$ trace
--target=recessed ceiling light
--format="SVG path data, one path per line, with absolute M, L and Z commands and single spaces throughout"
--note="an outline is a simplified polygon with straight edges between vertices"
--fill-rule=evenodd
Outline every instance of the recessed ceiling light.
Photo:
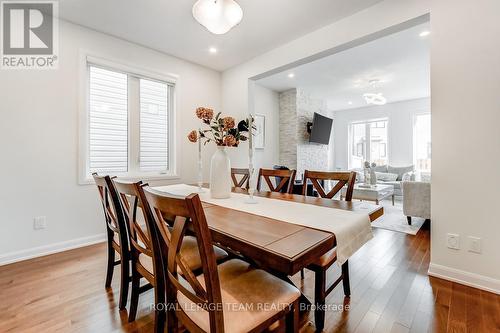
M 429 35 L 430 35 L 430 31 L 426 30 L 424 31 L 423 31 L 418 35 L 421 37 L 425 37 Z
M 216 54 L 217 53 L 217 49 L 215 47 L 211 47 L 210 46 L 209 51 L 211 54 Z
M 353 103 L 354 102 L 350 101 L 349 100 L 348 105 L 352 105 Z
M 289 78 L 294 78 L 295 76 L 295 74 L 293 73 L 291 73 L 289 74 L 288 75 Z

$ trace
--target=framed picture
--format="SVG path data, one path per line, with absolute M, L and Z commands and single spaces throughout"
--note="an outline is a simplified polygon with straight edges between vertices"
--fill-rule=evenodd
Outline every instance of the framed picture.
M 256 131 L 254 136 L 255 148 L 258 149 L 264 149 L 265 147 L 265 116 L 263 115 L 256 114 L 254 120 L 254 124 L 256 128 Z

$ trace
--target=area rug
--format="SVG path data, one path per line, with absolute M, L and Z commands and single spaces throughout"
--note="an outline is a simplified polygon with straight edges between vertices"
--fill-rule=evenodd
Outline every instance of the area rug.
M 373 222 L 372 225 L 373 227 L 385 229 L 404 233 L 414 235 L 416 235 L 424 223 L 426 219 L 418 218 L 412 218 L 412 224 L 408 226 L 407 217 L 403 214 L 402 203 L 401 201 L 396 201 L 394 206 L 392 206 L 392 202 L 389 200 L 384 200 L 380 203 L 384 208 L 384 215 Z

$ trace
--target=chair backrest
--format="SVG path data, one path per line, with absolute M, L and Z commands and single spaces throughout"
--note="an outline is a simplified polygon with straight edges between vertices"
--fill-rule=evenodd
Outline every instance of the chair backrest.
M 304 175 L 304 185 L 301 193 L 305 196 L 308 179 L 311 182 L 314 188 L 318 193 L 320 197 L 325 198 L 331 199 L 347 184 L 347 188 L 345 198 L 346 201 L 351 201 L 352 199 L 354 185 L 356 178 L 356 172 L 327 172 L 313 171 L 305 170 Z M 331 190 L 327 193 L 323 186 L 321 185 L 320 181 L 324 181 L 327 180 L 332 180 L 337 182 Z
M 293 189 L 293 185 L 295 180 L 296 170 L 280 170 L 264 169 L 260 168 L 257 185 L 257 190 L 260 191 L 261 189 L 261 180 L 263 177 L 271 192 L 279 192 L 292 193 Z M 275 178 L 275 186 L 271 180 L 271 177 Z
M 98 190 L 102 205 L 107 228 L 108 240 L 109 242 L 113 241 L 114 235 L 115 234 L 119 235 L 120 247 L 128 252 L 128 228 L 118 196 L 117 192 L 112 179 L 110 176 L 100 176 L 96 173 L 92 173 L 93 177 Z
M 192 194 L 186 197 L 172 196 L 144 186 L 145 195 L 148 202 L 157 228 L 159 244 L 162 248 L 169 248 L 167 253 L 168 259 L 167 266 L 164 274 L 168 280 L 167 289 L 167 300 L 175 305 L 173 308 L 178 309 L 177 303 L 178 291 L 193 302 L 199 305 L 209 313 L 210 332 L 224 332 L 223 310 L 220 285 L 215 255 L 208 226 L 200 199 L 198 194 Z M 184 237 L 189 226 L 191 226 L 197 241 L 199 253 L 201 260 L 205 282 L 203 286 L 197 279 L 196 276 L 186 263 L 180 251 Z M 180 310 L 176 312 L 178 316 L 188 329 L 198 326 Z M 174 220 L 172 232 L 167 226 L 164 216 L 173 216 Z M 190 284 L 188 289 L 184 281 Z M 178 272 L 178 268 L 182 273 L 182 277 Z
M 250 174 L 249 169 L 235 168 L 231 168 L 231 177 L 233 182 L 233 186 L 247 189 L 249 188 L 249 184 Z M 243 177 L 239 180 L 237 179 L 236 175 L 240 175 Z
M 123 213 L 129 228 L 129 240 L 132 254 L 137 257 L 141 253 L 151 257 L 153 256 L 152 249 L 152 233 L 148 224 L 146 222 L 146 229 L 142 228 L 138 219 L 138 209 L 140 210 L 145 222 L 148 218 L 148 211 L 142 208 L 143 206 L 140 197 L 140 191 L 142 191 L 142 182 L 127 182 L 114 179 L 113 182 L 117 192 L 122 207 Z

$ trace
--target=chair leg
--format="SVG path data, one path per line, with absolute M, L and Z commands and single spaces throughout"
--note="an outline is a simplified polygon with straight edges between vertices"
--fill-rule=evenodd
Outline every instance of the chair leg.
M 155 306 L 155 310 L 154 333 L 164 333 L 165 326 L 167 313 L 165 308 L 166 302 L 166 294 L 165 285 L 163 279 L 157 276 L 156 280 L 156 284 L 154 288 Z
M 304 280 L 305 276 L 305 274 L 304 269 L 301 269 L 301 280 Z
M 341 270 L 342 268 L 342 279 L 344 291 L 344 293 L 346 297 L 350 297 L 351 291 L 350 292 L 350 287 L 349 272 L 348 261 L 347 261 L 342 265 Z
M 128 255 L 122 253 L 121 258 L 121 275 L 120 290 L 119 305 L 119 309 L 121 310 L 126 308 L 130 278 L 130 269 L 129 267 L 130 263 L 128 257 Z
M 315 324 L 317 332 L 321 332 L 324 327 L 325 316 L 326 282 L 326 270 L 320 271 L 315 271 L 315 299 L 316 307 L 314 315 L 315 317 Z
M 110 242 L 108 240 L 108 256 L 107 269 L 105 287 L 107 288 L 111 287 L 112 279 L 114 270 L 115 254 L 115 250 L 112 246 Z
M 292 305 L 292 307 L 290 311 L 286 316 L 286 332 L 291 332 L 295 333 L 299 332 L 299 300 L 297 299 Z
M 412 224 L 412 220 L 411 216 L 407 216 L 408 225 L 411 225 Z
M 135 321 L 137 310 L 140 292 L 140 280 L 141 278 L 134 266 L 135 263 L 132 263 L 132 273 L 131 294 L 130 309 L 128 319 L 129 323 Z

